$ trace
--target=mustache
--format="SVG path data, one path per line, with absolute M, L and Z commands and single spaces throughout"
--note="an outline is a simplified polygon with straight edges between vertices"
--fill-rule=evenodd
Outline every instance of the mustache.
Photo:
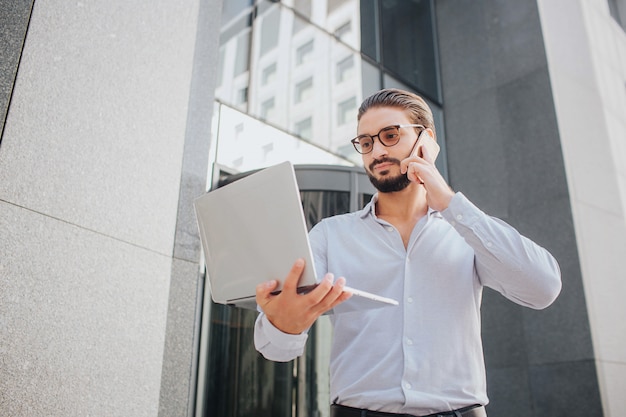
M 379 164 L 386 163 L 393 163 L 399 165 L 400 165 L 401 161 L 397 159 L 393 158 L 383 157 L 383 158 L 376 160 L 372 161 L 372 162 L 369 166 L 370 171 L 373 171 L 375 166 Z

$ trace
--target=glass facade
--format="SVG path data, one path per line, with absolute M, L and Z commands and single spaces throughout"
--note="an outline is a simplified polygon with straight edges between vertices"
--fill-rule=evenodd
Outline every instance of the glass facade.
M 295 164 L 305 215 L 309 228 L 325 217 L 358 209 L 370 199 L 374 191 L 361 167 L 361 157 L 353 149 L 349 139 L 355 136 L 357 108 L 364 98 L 383 87 L 397 87 L 416 92 L 428 101 L 434 113 L 438 139 L 443 151 L 437 162 L 440 171 L 447 177 L 441 93 L 439 82 L 434 17 L 434 0 L 278 0 L 224 0 L 220 44 L 220 60 L 212 134 L 210 186 L 217 187 L 234 178 L 230 174 L 244 173 L 288 160 Z M 328 366 L 332 330 L 329 319 L 322 317 L 310 331 L 306 354 L 290 363 L 273 363 L 262 358 L 253 347 L 253 327 L 257 312 L 212 304 L 207 288 L 205 296 L 197 416 L 329 416 Z
M 279 2 L 263 0 L 255 2 L 242 0 L 224 7 L 220 44 L 220 70 L 216 92 L 217 104 L 230 110 L 219 109 L 224 114 L 240 114 L 241 120 L 234 122 L 234 126 L 245 125 L 236 135 L 263 141 L 279 142 L 289 134 L 299 142 L 318 148 L 307 163 L 361 165 L 361 158 L 350 146 L 349 139 L 355 136 L 357 107 L 366 96 L 384 87 L 401 87 L 418 93 L 427 99 L 435 114 L 438 137 L 441 144 L 445 144 L 441 110 L 441 89 L 439 84 L 433 0 L 333 0 L 314 1 L 290 0 Z M 253 164 L 244 161 L 242 166 L 233 166 L 230 154 L 222 149 L 232 147 L 233 136 L 232 127 L 220 120 L 221 128 L 216 135 L 217 163 L 243 170 L 271 164 L 257 158 Z M 259 135 L 253 122 L 243 123 L 247 118 L 260 121 L 285 134 Z M 285 147 L 277 146 L 267 153 L 268 160 L 291 159 L 291 153 L 274 157 Z M 446 174 L 445 153 L 439 161 L 439 168 Z M 239 146 L 238 153 L 246 160 L 248 156 Z M 299 161 L 309 153 L 303 150 Z

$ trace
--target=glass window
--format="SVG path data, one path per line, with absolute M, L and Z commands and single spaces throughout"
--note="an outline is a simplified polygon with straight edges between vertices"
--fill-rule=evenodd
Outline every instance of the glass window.
M 297 135 L 305 139 L 310 140 L 312 139 L 312 119 L 313 118 L 309 117 L 296 123 L 294 130 Z
M 276 68 L 276 63 L 272 63 L 266 67 L 262 70 L 262 85 L 267 85 L 273 82 L 275 78 L 277 67 Z
M 219 116 L 212 125 L 216 127 L 213 133 L 216 139 L 215 162 L 225 167 L 236 167 L 240 171 L 245 171 L 276 164 L 288 160 L 295 164 L 355 165 L 347 160 L 329 152 L 320 147 L 309 144 L 284 131 L 269 125 L 229 106 L 218 104 L 216 112 Z M 307 117 L 311 117 L 310 125 L 312 126 L 313 115 L 303 117 L 300 121 L 304 121 Z M 306 122 L 303 122 L 301 127 L 305 132 Z M 246 157 L 241 161 L 242 153 Z M 271 147 L 267 146 L 271 142 Z
M 375 1 L 361 1 L 360 8 L 361 44 L 361 49 L 362 53 L 370 57 L 375 61 L 379 62 L 378 43 L 377 39 L 379 38 L 378 32 L 379 30 L 377 5 L 379 3 Z
M 352 121 L 356 121 L 356 98 L 354 97 L 349 98 L 349 99 L 339 103 L 338 106 L 338 125 L 340 126 Z
M 441 94 L 439 85 L 438 66 L 434 28 L 434 0 L 378 0 L 361 2 L 361 52 L 379 65 L 381 69 L 401 79 L 422 95 L 426 95 L 436 102 L 441 103 Z
M 299 47 L 296 51 L 296 65 L 301 65 L 311 60 L 313 55 L 314 47 L 314 41 L 310 39 L 310 41 Z
M 381 70 L 376 66 L 371 64 L 367 60 L 363 59 L 361 63 L 362 89 L 364 98 L 369 96 L 377 91 L 381 89 Z
M 382 62 L 385 67 L 412 85 L 416 86 L 438 102 L 440 98 L 438 83 L 437 66 L 434 45 L 433 20 L 430 0 L 381 0 L 382 6 L 381 24 L 382 32 Z
M 258 354 L 245 354 L 253 349 L 254 331 L 254 324 L 257 312 L 215 304 L 210 302 L 210 328 L 207 369 L 211 372 L 207 382 L 204 416 L 232 416 L 287 417 L 291 416 L 292 395 L 294 383 L 293 378 L 293 363 L 276 363 L 268 361 Z
M 300 82 L 296 85 L 295 92 L 295 103 L 300 103 L 306 100 L 311 98 L 313 90 L 313 78 L 311 77 Z
M 248 97 L 248 87 L 244 87 L 238 91 L 237 98 L 237 104 L 243 104 L 247 103 Z
M 336 82 L 340 83 L 352 77 L 354 73 L 354 55 L 350 55 L 337 63 Z
M 236 55 L 233 75 L 236 76 L 241 74 L 245 72 L 249 69 L 249 55 L 250 37 L 248 31 L 237 38 L 236 51 Z
M 253 5 L 254 0 L 229 0 L 222 3 L 222 23 L 230 22 L 236 18 L 237 16 L 241 15 L 242 11 Z
M 261 19 L 261 30 L 260 53 L 261 57 L 269 51 L 277 47 L 278 46 L 280 21 L 280 8 L 277 6 L 268 10 Z
M 273 97 L 263 102 L 261 106 L 261 118 L 265 120 L 270 120 L 273 118 L 275 111 L 274 113 L 275 107 L 275 98 Z

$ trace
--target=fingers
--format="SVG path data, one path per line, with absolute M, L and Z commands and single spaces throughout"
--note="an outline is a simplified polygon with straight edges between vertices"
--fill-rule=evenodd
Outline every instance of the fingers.
M 320 284 L 311 293 L 313 302 L 318 305 L 321 305 L 322 309 L 334 303 L 336 299 L 340 297 L 346 284 L 346 279 L 343 277 L 338 278 L 336 282 L 332 283 L 334 278 L 333 274 L 326 274 L 326 275 Z
M 318 317 L 338 304 L 349 298 L 351 294 L 343 291 L 345 284 L 345 278 L 340 278 L 333 284 L 333 274 L 328 274 L 314 290 L 306 294 L 299 294 L 295 291 L 287 291 L 284 287 L 280 294 L 272 296 L 271 291 L 276 288 L 273 281 L 257 286 L 257 302 L 271 323 L 278 329 L 285 333 L 294 334 L 299 334 L 311 327 Z M 299 268 L 295 268 L 295 274 Z

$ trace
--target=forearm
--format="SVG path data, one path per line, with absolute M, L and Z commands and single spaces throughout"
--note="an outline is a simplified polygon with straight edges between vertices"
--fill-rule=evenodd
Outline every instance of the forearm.
M 475 252 L 475 268 L 481 283 L 500 292 L 509 299 L 519 304 L 540 310 L 550 305 L 557 297 L 561 288 L 561 279 L 558 263 L 548 251 L 518 233 L 515 229 L 504 222 L 486 215 L 465 198 L 462 194 L 458 193 L 449 206 L 442 214 L 455 228 Z

